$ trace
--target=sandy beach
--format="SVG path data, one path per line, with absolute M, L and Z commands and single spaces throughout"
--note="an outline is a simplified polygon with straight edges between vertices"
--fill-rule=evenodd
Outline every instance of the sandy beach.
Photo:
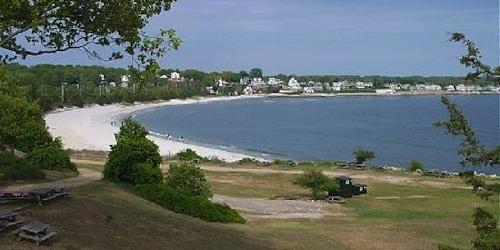
M 166 105 L 181 105 L 197 103 L 220 101 L 226 101 L 247 98 L 258 98 L 263 96 L 255 95 L 253 96 L 218 97 L 178 100 L 172 100 L 163 102 L 142 104 L 138 103 L 131 105 L 114 104 L 104 106 L 94 105 L 89 107 L 58 110 L 48 113 L 45 117 L 50 133 L 56 137 L 61 137 L 66 148 L 77 150 L 84 150 L 109 151 L 110 145 L 115 144 L 114 134 L 118 132 L 119 127 L 111 125 L 113 121 L 119 121 L 120 118 L 139 110 L 149 109 Z M 151 135 L 148 137 L 159 146 L 160 154 L 166 156 L 171 155 L 188 148 L 192 149 L 202 156 L 207 157 L 215 157 L 229 162 L 233 162 L 249 156 L 247 155 L 176 141 L 170 140 L 164 138 Z

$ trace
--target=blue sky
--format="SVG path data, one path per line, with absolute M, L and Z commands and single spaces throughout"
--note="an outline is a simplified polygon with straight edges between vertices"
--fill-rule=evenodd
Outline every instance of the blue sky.
M 464 32 L 481 47 L 484 59 L 490 64 L 499 65 L 499 0 L 335 0 L 252 0 L 179 0 L 170 11 L 152 19 L 146 30 L 153 31 L 162 28 L 175 28 L 184 42 L 183 46 L 177 51 L 160 60 L 163 68 L 193 68 L 208 71 L 237 70 L 261 67 L 265 74 L 284 73 L 309 74 L 452 75 L 462 75 L 467 71 L 456 61 L 463 47 L 445 41 L 449 36 L 447 32 Z M 103 63 L 88 59 L 82 52 L 75 51 L 29 59 L 28 64 L 45 63 L 70 64 L 100 64 L 106 66 L 127 66 L 130 61 L 126 60 L 110 63 Z

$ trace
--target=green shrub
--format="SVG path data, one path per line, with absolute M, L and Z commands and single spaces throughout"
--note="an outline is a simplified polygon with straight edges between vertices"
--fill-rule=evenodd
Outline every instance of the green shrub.
M 246 157 L 248 158 L 243 158 L 238 161 L 238 164 L 255 164 L 260 163 L 254 158 L 250 158 Z
M 156 167 L 149 163 L 139 163 L 134 166 L 135 169 L 133 179 L 133 183 L 138 184 L 158 183 L 162 182 L 163 176 L 162 172 L 161 172 L 160 168 Z
M 272 162 L 273 165 L 277 165 L 281 166 L 286 164 L 287 161 L 286 160 L 278 159 L 274 159 Z
M 415 160 L 411 160 L 410 162 L 410 166 L 409 166 L 408 170 L 412 172 L 421 171 L 425 170 L 424 169 L 424 164 L 419 161 Z
M 314 199 L 320 198 L 320 193 L 328 191 L 333 190 L 337 188 L 337 183 L 331 178 L 325 175 L 324 175 L 322 171 L 313 169 L 309 169 L 302 174 L 297 177 L 293 180 L 293 183 L 304 188 L 307 188 L 311 190 Z
M 194 162 L 192 161 L 201 161 L 206 160 L 206 159 L 200 156 L 193 150 L 189 148 L 179 152 L 174 156 L 179 160 L 184 161 Z
M 212 194 L 210 190 L 210 186 L 205 178 L 204 172 L 198 167 L 193 164 L 189 163 L 183 163 L 179 164 L 170 164 L 168 172 L 165 179 L 165 182 L 167 186 L 176 191 L 190 196 L 195 196 L 212 197 Z
M 57 138 L 49 144 L 45 146 L 40 147 L 36 147 L 32 152 L 27 155 L 26 159 L 36 166 L 40 167 L 41 169 L 54 170 L 63 170 L 68 169 L 76 171 L 77 169 L 75 165 L 71 162 L 68 150 L 63 149 L 62 144 L 59 138 Z
M 12 154 L 6 153 L 0 153 L 0 179 L 9 181 L 26 180 L 30 180 L 45 179 L 45 173 L 25 159 L 17 157 Z
M 237 211 L 224 204 L 219 204 L 213 203 L 205 197 L 199 196 L 188 196 L 178 192 L 170 188 L 164 184 L 148 184 L 144 185 L 139 185 L 134 188 L 133 192 L 137 195 L 145 199 L 155 203 L 174 212 L 189 215 L 207 221 L 225 223 L 244 223 L 245 221 L 238 213 Z
M 111 150 L 105 165 L 104 172 L 104 178 L 116 182 L 122 182 L 134 184 L 157 183 L 162 181 L 161 172 L 159 168 L 162 160 L 159 151 L 158 146 L 152 141 L 145 137 L 148 133 L 144 127 L 131 118 L 127 118 L 123 122 L 119 133 L 115 135 L 117 143 L 111 146 Z

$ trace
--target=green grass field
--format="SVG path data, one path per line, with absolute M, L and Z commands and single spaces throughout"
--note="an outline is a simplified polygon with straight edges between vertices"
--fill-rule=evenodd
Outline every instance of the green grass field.
M 35 219 L 50 223 L 58 235 L 50 245 L 42 249 L 269 249 L 435 249 L 440 242 L 466 249 L 474 236 L 471 215 L 475 206 L 485 206 L 496 214 L 500 213 L 498 206 L 481 200 L 462 184 L 458 178 L 442 179 L 402 173 L 361 171 L 347 172 L 340 173 L 358 176 L 357 180 L 368 184 L 369 193 L 348 200 L 343 205 L 331 205 L 332 215 L 317 219 L 262 219 L 250 220 L 244 225 L 227 225 L 206 222 L 171 212 L 135 196 L 116 185 L 102 181 L 75 188 L 71 198 L 54 201 L 40 208 L 35 206 L 22 210 L 20 214 L 28 220 Z M 206 171 L 207 177 L 214 193 L 227 196 L 272 199 L 308 199 L 309 192 L 292 184 L 295 174 L 283 173 L 226 172 Z M 8 234 L 0 235 L 0 249 L 31 249 L 35 245 L 25 242 L 17 242 Z M 101 171 L 102 164 L 89 162 L 79 166 Z

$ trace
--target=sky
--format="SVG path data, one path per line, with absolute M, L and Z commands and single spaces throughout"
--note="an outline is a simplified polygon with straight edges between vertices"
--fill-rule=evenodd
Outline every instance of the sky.
M 366 75 L 463 75 L 468 71 L 456 61 L 464 47 L 447 41 L 450 32 L 462 32 L 477 43 L 487 64 L 499 65 L 499 0 L 310 0 L 178 0 L 171 10 L 151 19 L 146 31 L 152 33 L 162 28 L 174 28 L 183 42 L 181 48 L 159 60 L 162 68 L 197 69 L 207 71 L 238 70 L 248 70 L 254 67 L 261 67 L 266 75 L 281 73 L 290 74 L 343 74 Z M 59 64 L 84 64 L 125 67 L 130 63 L 130 59 L 109 63 L 88 59 L 83 52 L 73 51 L 59 54 L 32 58 L 24 62 L 28 64 L 48 63 Z

